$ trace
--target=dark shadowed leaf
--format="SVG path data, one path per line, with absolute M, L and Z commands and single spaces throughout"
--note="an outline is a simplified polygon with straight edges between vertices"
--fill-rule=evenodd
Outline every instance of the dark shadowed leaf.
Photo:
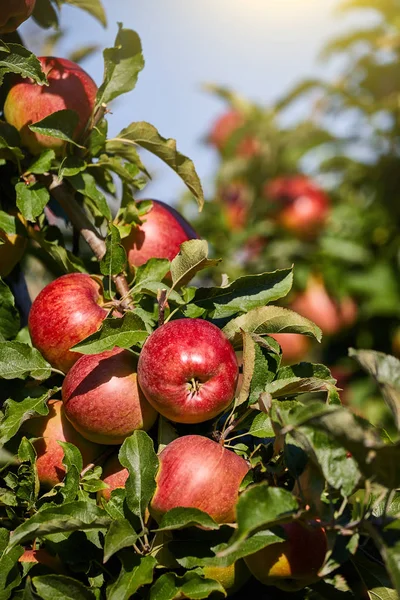
M 127 519 L 120 519 L 112 522 L 106 534 L 104 546 L 104 557 L 103 562 L 106 563 L 113 554 L 126 547 L 132 547 L 138 538 L 138 534 L 136 533 Z
M 35 577 L 31 580 L 36 591 L 43 600 L 97 600 L 94 592 L 72 577 L 67 577 L 63 575 L 45 575 Z
M 141 557 L 131 552 L 122 552 L 119 556 L 122 564 L 120 573 L 116 581 L 108 586 L 106 596 L 107 600 L 129 600 L 138 589 L 144 585 L 149 584 L 153 581 L 153 571 L 156 565 L 156 559 L 150 556 Z

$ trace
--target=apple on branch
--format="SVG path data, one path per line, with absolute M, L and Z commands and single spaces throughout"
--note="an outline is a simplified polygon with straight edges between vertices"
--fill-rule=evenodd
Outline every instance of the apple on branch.
M 152 406 L 165 417 L 173 421 L 183 423 L 200 423 L 216 416 L 226 409 L 234 398 L 238 376 L 238 364 L 234 349 L 220 329 L 208 321 L 201 319 L 188 318 L 171 321 L 165 324 L 152 333 L 146 341 L 139 356 L 138 367 L 138 380 L 143 393 Z
M 65 372 L 76 362 L 81 355 L 79 353 L 70 351 L 70 348 L 96 331 L 109 312 L 102 305 L 104 301 L 100 284 L 93 278 L 86 274 L 78 273 L 72 273 L 60 277 L 49 284 L 41 291 L 32 304 L 28 322 L 32 343 L 52 366 Z
M 30 17 L 35 7 L 36 0 L 3 0 L 0 12 L 0 34 L 12 33 L 12 32 L 16 31 L 19 26 Z

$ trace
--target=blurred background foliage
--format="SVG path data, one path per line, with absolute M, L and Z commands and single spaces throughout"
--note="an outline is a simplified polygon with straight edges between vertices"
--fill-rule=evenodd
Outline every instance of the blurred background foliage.
M 336 61 L 336 75 L 330 80 L 316 79 L 302 80 L 272 106 L 256 105 L 229 89 L 209 85 L 210 92 L 226 100 L 226 110 L 210 129 L 206 140 L 219 151 L 220 161 L 215 176 L 215 192 L 199 216 L 195 215 L 189 197 L 182 198 L 180 206 L 200 234 L 210 242 L 215 255 L 224 258 L 215 278 L 219 283 L 250 272 L 255 273 L 295 265 L 295 284 L 286 304 L 317 323 L 325 334 L 321 348 L 305 339 L 288 334 L 279 336 L 287 362 L 296 362 L 306 357 L 330 365 L 343 390 L 343 399 L 373 422 L 390 427 L 389 416 L 372 387 L 361 375 L 355 363 L 347 357 L 348 347 L 371 348 L 400 356 L 400 283 L 399 278 L 400 242 L 400 120 L 400 2 L 396 0 L 346 0 L 338 4 L 338 12 L 344 15 L 361 9 L 359 25 L 327 43 L 320 54 L 323 62 Z M 288 126 L 287 115 L 300 102 L 305 116 Z M 374 19 L 362 19 L 373 11 Z

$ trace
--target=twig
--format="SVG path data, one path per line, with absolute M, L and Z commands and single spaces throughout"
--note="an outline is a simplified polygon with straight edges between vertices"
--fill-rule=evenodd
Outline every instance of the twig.
M 167 294 L 167 290 L 164 288 L 160 290 L 159 290 L 157 298 L 158 301 L 159 311 L 158 325 L 161 326 L 164 324 L 165 312 Z

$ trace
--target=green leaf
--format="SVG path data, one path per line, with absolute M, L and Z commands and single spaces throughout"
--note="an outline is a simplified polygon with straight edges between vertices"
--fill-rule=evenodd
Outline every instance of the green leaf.
M 0 600 L 7 600 L 13 597 L 12 595 L 14 588 L 20 584 L 21 578 L 20 571 L 18 567 L 18 560 L 25 550 L 22 546 L 15 546 L 13 549 L 1 552 L 0 561 Z M 8 534 L 5 529 L 0 529 L 2 541 L 6 541 Z
M 157 456 L 154 450 L 153 441 L 144 431 L 136 430 L 133 434 L 124 441 L 119 452 L 119 460 L 122 466 L 128 469 L 129 475 L 125 485 L 128 506 L 133 513 L 141 519 L 143 518 L 145 511 L 155 491 L 156 487 L 155 478 L 159 465 Z
M 8 234 L 17 234 L 17 227 L 19 226 L 19 222 L 17 218 L 1 210 L 0 211 L 0 230 L 1 230 Z
M 349 356 L 355 358 L 362 368 L 373 377 L 380 387 L 382 394 L 394 417 L 398 429 L 400 430 L 400 361 L 393 356 L 371 350 L 356 350 L 349 348 Z
M 181 178 L 195 198 L 200 208 L 204 206 L 204 195 L 200 180 L 197 174 L 192 161 L 188 158 L 177 151 L 175 140 L 163 138 L 158 132 L 156 128 L 148 123 L 144 122 L 132 123 L 109 142 L 115 142 L 130 145 L 140 146 L 157 156 L 175 171 Z
M 127 260 L 125 248 L 121 244 L 121 239 L 119 231 L 117 227 L 111 223 L 109 225 L 109 232 L 106 239 L 106 253 L 100 263 L 100 270 L 103 275 L 111 277 L 113 275 L 117 275 L 125 270 Z
M 200 288 L 196 291 L 195 300 L 196 305 L 213 310 L 210 315 L 213 319 L 225 318 L 235 314 L 247 312 L 252 309 L 260 307 L 285 296 L 289 293 L 293 280 L 293 273 L 292 269 L 276 270 L 271 273 L 264 273 L 257 275 L 249 275 L 238 279 L 226 286 L 222 287 Z
M 37 242 L 46 253 L 56 264 L 60 269 L 66 273 L 75 272 L 86 272 L 83 262 L 71 252 L 67 251 L 60 243 L 62 242 L 59 237 L 57 228 L 53 227 L 50 227 L 46 230 L 40 230 L 38 231 L 32 228 L 29 235 Z
M 116 37 L 114 47 L 105 49 L 103 53 L 104 61 L 104 73 L 103 82 L 98 90 L 96 101 L 96 106 L 98 107 L 109 102 L 117 97 L 134 89 L 140 72 L 144 66 L 141 42 L 137 33 L 129 29 L 123 29 L 121 24 L 119 24 L 119 30 Z
M 107 26 L 107 22 L 106 15 L 104 9 L 100 0 L 63 0 L 67 3 L 73 6 L 75 6 L 89 13 L 95 18 L 105 27 Z
M 106 529 L 110 524 L 111 520 L 105 512 L 91 502 L 80 501 L 67 503 L 60 506 L 54 506 L 43 509 L 28 519 L 14 530 L 10 538 L 10 543 L 11 547 L 16 545 L 38 537 L 44 537 L 49 534 L 62 533 L 81 530 L 85 531 L 93 529 Z
M 50 390 L 45 390 L 41 387 L 24 391 L 27 395 L 22 401 L 15 401 L 9 398 L 4 404 L 5 414 L 0 424 L 0 444 L 4 444 L 12 438 L 18 431 L 23 423 L 35 415 L 39 415 L 44 416 L 48 414 L 47 401 L 61 388 L 54 388 Z
M 186 508 L 178 507 L 170 510 L 166 513 L 163 516 L 159 526 L 158 531 L 163 530 L 163 531 L 181 529 L 198 525 L 206 529 L 219 529 L 219 525 L 206 513 L 198 509 L 192 508 Z
M 16 336 L 20 327 L 20 321 L 19 314 L 15 306 L 15 302 L 14 297 L 9 287 L 0 279 L 0 334 L 5 339 L 10 339 Z
M 96 600 L 96 596 L 91 590 L 75 579 L 71 577 L 67 577 L 63 575 L 45 575 L 35 577 L 31 580 L 36 591 L 43 600 Z
M 147 283 L 152 281 L 161 282 L 169 271 L 170 269 L 170 264 L 169 260 L 165 259 L 155 258 L 151 258 L 144 264 L 138 267 L 136 271 L 135 282 L 134 289 L 139 288 L 146 285 Z
M 258 438 L 262 438 L 275 437 L 274 429 L 273 429 L 270 417 L 263 413 L 258 413 L 253 420 L 249 429 L 249 433 L 254 437 Z
M 171 261 L 171 274 L 174 287 L 180 287 L 186 285 L 194 276 L 199 271 L 209 267 L 214 266 L 220 262 L 218 259 L 208 259 L 208 243 L 204 240 L 189 240 L 181 244 L 180 251 L 176 257 Z
M 3 41 L 0 50 L 0 85 L 2 82 L 4 74 L 9 73 L 13 73 L 18 74 L 25 78 L 28 77 L 32 79 L 40 85 L 47 84 L 47 77 L 43 72 L 39 61 L 35 55 L 23 46 L 13 43 L 5 44 Z
M 7 379 L 24 379 L 29 375 L 35 379 L 42 380 L 47 379 L 51 373 L 51 368 L 38 351 L 27 344 L 12 341 L 10 342 L 0 342 L 0 378 Z
M 57 29 L 58 25 L 58 17 L 53 5 L 50 0 L 36 0 L 34 10 L 32 15 L 37 24 L 42 27 L 47 29 L 52 27 Z
M 33 160 L 25 172 L 25 175 L 33 173 L 34 174 L 43 174 L 49 171 L 55 158 L 55 153 L 53 149 L 48 149 L 43 152 L 37 157 Z
M 68 109 L 64 109 L 55 112 L 49 115 L 42 120 L 29 125 L 29 129 L 34 132 L 42 135 L 63 140 L 80 148 L 83 148 L 74 141 L 73 137 L 79 122 L 79 116 L 76 111 Z
M 200 600 L 208 597 L 214 592 L 222 594 L 226 596 L 225 590 L 221 584 L 215 580 L 207 578 L 196 572 L 186 572 L 183 576 L 179 576 L 174 573 L 166 573 L 161 576 L 152 587 L 150 591 L 149 600 L 173 600 L 177 598 L 185 598 L 193 600 Z
M 108 318 L 104 320 L 100 329 L 90 336 L 73 347 L 73 351 L 77 351 L 83 354 L 95 354 L 112 349 L 116 346 L 127 349 L 144 342 L 148 336 L 145 324 L 141 318 L 133 311 L 129 311 L 121 318 Z
M 153 572 L 157 562 L 156 559 L 151 556 L 140 557 L 132 553 L 122 552 L 120 555 L 122 565 L 120 573 L 116 581 L 108 586 L 106 596 L 107 600 L 129 600 L 138 589 L 144 585 L 152 583 L 153 579 Z
M 44 208 L 50 200 L 50 195 L 48 189 L 42 184 L 38 182 L 27 185 L 26 183 L 20 182 L 15 187 L 17 198 L 17 205 L 24 217 L 29 221 L 34 222 L 38 216 L 42 214 Z
M 96 207 L 104 218 L 111 222 L 112 217 L 111 212 L 104 194 L 97 188 L 95 179 L 92 175 L 86 172 L 84 172 L 67 178 L 75 190 L 93 201 Z
M 127 519 L 120 519 L 112 522 L 106 534 L 104 545 L 104 557 L 103 562 L 106 563 L 112 555 L 124 548 L 133 546 L 136 542 L 138 538 L 138 534 L 136 533 Z
M 262 336 L 271 333 L 298 333 L 313 337 L 320 342 L 322 335 L 321 330 L 314 323 L 292 311 L 285 308 L 274 306 L 267 306 L 251 310 L 246 314 L 231 320 L 222 330 L 228 338 L 235 346 L 240 345 L 241 339 L 241 330 L 251 333 L 254 333 Z
M 60 180 L 64 177 L 72 177 L 84 171 L 87 167 L 87 163 L 82 159 L 78 157 L 74 156 L 68 156 L 63 160 L 59 170 L 58 176 Z

